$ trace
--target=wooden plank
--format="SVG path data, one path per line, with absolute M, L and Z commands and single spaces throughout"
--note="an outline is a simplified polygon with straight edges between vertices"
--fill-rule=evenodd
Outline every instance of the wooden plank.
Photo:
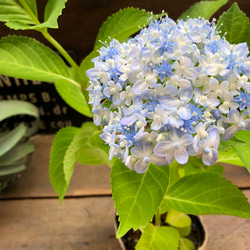
M 248 168 L 227 164 L 223 164 L 225 170 L 223 175 L 226 179 L 231 181 L 234 184 L 241 188 L 250 188 L 250 174 L 247 169 Z
M 250 231 L 250 220 L 231 216 L 220 216 L 209 215 L 205 216 L 201 216 L 201 219 L 205 228 L 207 232 L 207 236 L 206 243 L 201 250 L 219 249 L 222 250 L 250 250 L 250 245 L 249 236 L 248 232 Z M 243 191 L 250 201 L 250 190 Z
M 114 217 L 115 213 L 111 197 L 105 197 L 101 198 L 92 198 L 70 199 L 64 200 L 62 205 L 55 199 L 51 199 L 7 201 L 0 201 L 0 223 L 1 227 L 0 242 L 0 249 L 28 249 L 32 250 L 37 249 L 56 249 L 69 250 L 73 249 L 96 250 L 118 250 L 119 246 L 118 241 L 115 236 L 114 221 Z
M 22 198 L 39 197 L 56 197 L 57 195 L 53 189 L 49 179 L 49 158 L 51 146 L 55 135 L 39 135 L 35 140 L 35 152 L 31 156 L 31 158 L 26 170 L 21 174 L 21 178 L 19 178 L 0 194 L 0 199 Z M 67 196 L 74 196 L 107 195 L 111 194 L 110 187 L 110 169 L 107 165 L 91 166 L 82 165 L 77 163 L 71 181 L 67 194 Z

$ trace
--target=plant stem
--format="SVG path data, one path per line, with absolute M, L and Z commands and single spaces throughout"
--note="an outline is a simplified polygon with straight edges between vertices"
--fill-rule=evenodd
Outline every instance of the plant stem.
M 37 29 L 37 31 L 40 31 L 46 39 L 48 41 L 56 48 L 70 65 L 78 72 L 78 66 L 71 57 L 59 43 L 49 34 L 46 27 L 41 27 L 41 29 Z M 38 19 L 36 15 L 34 14 L 25 0 L 20 0 L 20 2 L 27 13 L 36 25 L 37 25 L 41 24 Z
M 65 59 L 76 71 L 77 73 L 78 71 L 78 66 L 75 62 L 71 57 L 59 43 L 48 33 L 47 29 L 43 31 L 42 32 L 43 36 L 56 48 Z
M 158 208 L 155 215 L 155 226 L 161 226 L 161 217 L 159 208 Z

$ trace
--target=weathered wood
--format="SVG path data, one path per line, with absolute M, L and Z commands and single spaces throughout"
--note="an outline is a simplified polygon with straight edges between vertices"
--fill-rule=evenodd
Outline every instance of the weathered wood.
M 225 170 L 223 175 L 226 179 L 231 181 L 234 184 L 241 188 L 250 188 L 250 174 L 246 168 L 244 167 L 236 166 L 228 164 L 223 164 Z
M 231 216 L 222 216 L 208 215 L 206 216 L 202 216 L 201 219 L 205 228 L 207 232 L 207 236 L 206 243 L 202 249 L 203 250 L 210 250 L 214 249 L 225 250 L 249 250 L 250 248 L 249 234 L 250 226 L 250 220 Z M 250 190 L 244 191 L 244 193 L 250 201 Z
M 0 242 L 0 249 L 28 249 L 32 250 L 37 249 L 50 249 L 71 250 L 75 249 L 94 250 L 115 250 L 119 249 L 119 245 L 115 235 L 114 224 L 114 211 L 112 198 L 107 197 L 101 198 L 65 199 L 60 206 L 58 200 L 54 199 L 27 200 L 9 201 L 0 201 L 0 223 L 1 227 Z
M 16 181 L 7 187 L 0 195 L 0 199 L 22 198 L 39 197 L 56 197 L 57 195 L 50 184 L 49 173 L 49 158 L 51 146 L 55 135 L 40 135 L 35 140 L 35 152 L 31 156 L 31 158 L 26 170 L 21 173 L 21 177 L 16 179 Z M 90 166 L 82 165 L 77 163 L 71 181 L 68 191 L 66 196 L 79 196 L 102 195 L 111 194 L 110 187 L 110 169 L 107 165 L 95 166 Z

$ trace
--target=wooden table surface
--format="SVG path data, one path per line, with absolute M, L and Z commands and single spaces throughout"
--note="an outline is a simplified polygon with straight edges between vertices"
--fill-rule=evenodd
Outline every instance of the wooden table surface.
M 96 250 L 119 250 L 120 248 L 116 238 L 113 224 L 114 212 L 114 207 L 111 195 L 110 186 L 110 169 L 106 165 L 98 166 L 85 166 L 78 164 L 75 169 L 68 192 L 61 206 L 58 198 L 51 186 L 48 172 L 50 148 L 54 137 L 53 135 L 36 136 L 35 142 L 36 150 L 32 155 L 27 170 L 23 172 L 19 178 L 0 194 L 0 249 L 28 249 L 32 250 L 39 249 L 62 249 L 69 250 L 73 249 Z M 250 230 L 250 220 L 243 219 L 230 216 L 202 216 L 201 218 L 207 231 L 207 244 L 204 250 L 250 250 L 250 242 L 248 238 L 248 233 Z M 226 164 L 224 176 L 243 189 L 246 195 L 250 200 L 250 176 L 245 168 L 227 165 Z

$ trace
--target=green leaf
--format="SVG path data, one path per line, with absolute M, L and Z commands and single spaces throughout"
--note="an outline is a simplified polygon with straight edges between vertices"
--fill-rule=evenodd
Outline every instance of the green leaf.
M 75 163 L 79 160 L 81 153 L 82 155 L 82 150 L 86 147 L 91 147 L 90 139 L 91 135 L 95 133 L 97 131 L 97 127 L 92 123 L 87 122 L 83 124 L 83 125 L 78 132 L 71 142 L 65 154 L 63 164 L 64 171 L 65 177 L 66 182 L 69 183 L 70 180 L 73 172 Z
M 17 115 L 28 115 L 33 116 L 37 118 L 39 117 L 39 112 L 37 108 L 33 105 L 30 103 L 24 101 L 18 100 L 1 100 L 0 105 L 0 111 L 1 109 L 0 116 L 0 122 L 9 117 Z
M 166 221 L 169 224 L 174 227 L 182 228 L 191 226 L 192 221 L 191 220 L 191 219 L 187 214 L 176 211 L 172 209 L 170 209 L 167 214 Z
M 26 165 L 25 164 L 21 162 L 22 163 L 18 163 L 11 166 L 5 166 L 0 168 L 0 176 L 3 176 L 12 174 L 16 174 L 26 169 Z
M 8 166 L 21 159 L 27 155 L 31 153 L 35 150 L 34 146 L 32 142 L 28 141 L 28 142 L 19 143 L 14 147 L 2 156 L 0 158 L 0 166 Z
M 97 48 L 102 46 L 102 45 L 99 41 L 105 42 L 109 37 L 114 38 L 121 42 L 122 42 L 131 35 L 132 35 L 139 30 L 140 30 L 139 26 L 143 26 L 148 23 L 148 19 L 153 15 L 149 12 L 145 12 L 145 10 L 141 10 L 133 8 L 126 8 L 128 9 L 124 9 L 120 10 L 111 16 L 104 22 L 99 30 L 94 47 Z
M 231 182 L 220 176 L 212 174 L 206 173 L 201 174 L 192 175 L 181 178 L 167 193 L 165 197 L 167 199 L 168 205 L 171 208 L 178 211 L 189 214 L 203 215 L 204 214 L 214 214 L 231 215 L 246 218 L 250 218 L 250 205 L 241 190 L 239 190 L 237 186 L 233 185 Z
M 205 171 L 206 173 L 210 173 L 215 174 L 221 176 L 223 175 L 224 171 L 224 167 L 220 165 L 213 165 L 208 167 L 207 167 Z
M 227 149 L 225 150 L 227 151 L 221 151 L 219 152 L 219 156 L 217 162 L 224 163 L 226 163 L 239 166 L 245 166 L 245 164 L 244 164 L 239 156 L 239 155 L 236 150 L 236 147 L 232 147 Z M 246 149 L 247 145 L 241 146 L 243 145 L 239 145 L 237 148 L 243 147 L 241 148 Z M 250 151 L 250 148 L 249 149 Z
M 16 21 L 27 24 L 35 24 L 31 17 L 28 14 L 24 9 L 20 3 L 20 1 L 14 0 L 0 0 L 0 21 L 3 22 L 7 22 L 7 25 L 9 21 Z M 33 10 L 35 15 L 37 13 L 36 10 L 35 0 L 29 0 L 27 2 L 32 10 Z
M 218 151 L 226 151 L 230 148 L 235 145 L 245 145 L 248 143 L 243 139 L 241 139 L 236 136 L 235 136 L 229 140 L 225 141 L 223 141 L 221 140 Z
M 10 36 L 0 40 L 0 51 L 1 55 L 0 60 L 0 73 L 6 75 L 22 79 L 43 81 L 56 83 L 56 88 L 68 104 L 82 114 L 87 116 L 91 116 L 85 97 L 82 92 L 80 84 L 74 79 L 71 72 L 60 57 L 52 50 L 36 40 L 31 38 L 19 36 Z
M 179 250 L 194 250 L 196 249 L 194 243 L 188 239 L 186 238 L 180 237 L 180 246 Z
M 95 130 L 92 135 L 89 135 L 88 142 L 90 143 L 85 143 L 77 160 L 79 162 L 86 165 L 96 165 L 107 164 L 111 167 L 113 166 L 114 162 L 114 160 L 109 161 L 109 146 L 104 144 L 104 142 L 100 137 L 100 135 L 101 131 L 98 131 L 96 126 L 94 125 L 95 126 Z
M 178 19 L 184 19 L 184 20 L 189 16 L 190 18 L 194 18 L 203 17 L 206 19 L 210 19 L 220 8 L 228 2 L 228 0 L 215 0 L 213 1 L 202 1 L 198 2 L 193 5 L 187 10 L 183 13 L 181 15 Z
M 46 5 L 45 9 L 44 18 L 44 23 L 43 23 L 37 26 L 39 27 L 56 28 L 58 28 L 58 24 L 57 21 L 58 17 L 62 14 L 62 11 L 65 7 L 65 2 L 66 4 L 67 0 L 56 0 L 58 1 L 53 0 L 49 0 Z
M 22 138 L 25 135 L 27 128 L 23 123 L 20 123 L 17 127 L 10 131 L 6 133 L 5 131 L 3 135 L 0 134 L 0 156 L 4 155 L 7 152 L 17 144 Z
M 249 47 L 250 43 L 250 24 L 249 19 L 239 8 L 237 4 L 238 3 L 233 3 L 231 7 L 225 12 L 221 15 L 218 21 L 217 26 L 218 27 L 222 24 L 223 24 L 220 29 L 223 35 L 226 31 L 226 38 L 228 42 L 232 44 L 236 44 L 244 42 L 247 42 Z
M 151 164 L 146 172 L 142 174 L 138 174 L 134 171 L 129 169 L 121 162 L 117 161 L 112 168 L 111 175 L 111 187 L 114 201 L 120 221 L 120 225 L 118 229 L 117 236 L 118 238 L 123 236 L 132 227 L 135 231 L 140 227 L 145 227 L 149 221 L 151 221 L 164 196 L 168 183 L 168 178 L 169 170 L 167 166 L 163 167 L 159 167 Z
M 150 223 L 148 223 L 147 227 L 144 229 L 142 234 L 137 244 L 135 249 L 138 250 L 146 250 L 144 249 L 151 250 L 176 250 L 178 249 L 179 241 L 180 237 L 178 231 L 173 228 L 165 226 L 163 226 L 157 227 Z
M 249 159 L 250 147 L 250 131 L 238 131 L 237 133 L 237 137 L 246 141 L 247 141 L 248 144 L 246 145 L 235 145 L 234 147 L 237 153 L 240 158 L 240 159 L 244 164 L 250 173 L 250 163 Z
M 80 128 L 72 127 L 65 127 L 58 131 L 55 137 L 52 147 L 50 157 L 50 161 L 49 172 L 51 183 L 54 189 L 58 195 L 60 200 L 60 202 L 62 202 L 68 187 L 68 182 L 66 182 L 64 171 L 64 162 L 63 164 L 64 157 L 67 151 L 69 146 L 73 139 L 77 134 L 80 130 Z
M 55 52 L 38 41 L 34 39 L 26 37 L 20 36 L 10 36 L 0 39 L 0 51 L 1 55 L 0 60 L 0 73 L 6 75 L 23 79 L 53 82 L 61 80 L 66 80 L 75 84 L 74 80 L 70 78 L 70 73 L 67 67 L 63 61 Z
M 92 114 L 90 110 L 87 102 L 83 93 L 80 88 L 76 86 L 71 84 L 69 81 L 65 80 L 60 80 L 54 83 L 57 91 L 66 103 L 74 109 L 85 116 L 92 117 Z

